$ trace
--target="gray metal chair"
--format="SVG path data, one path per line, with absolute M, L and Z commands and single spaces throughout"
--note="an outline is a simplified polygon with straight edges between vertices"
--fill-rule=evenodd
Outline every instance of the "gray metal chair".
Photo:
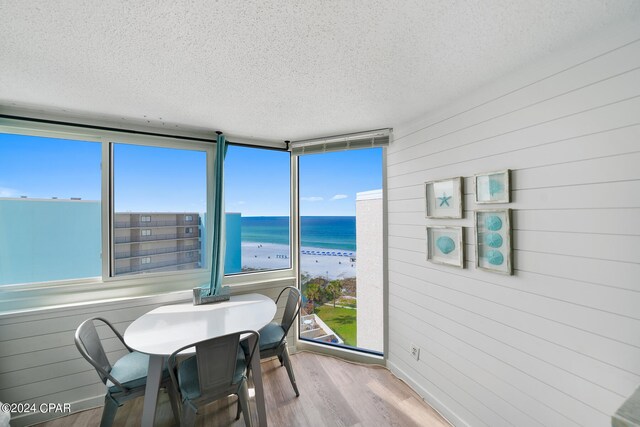
M 252 423 L 249 402 L 249 397 L 247 379 L 247 368 L 250 364 L 256 348 L 259 337 L 258 333 L 254 331 L 242 331 L 188 345 L 179 349 L 170 356 L 168 362 L 170 376 L 174 387 L 182 404 L 180 426 L 193 426 L 199 409 L 206 404 L 233 394 L 238 396 L 238 408 L 236 421 L 242 411 L 246 426 L 251 427 Z M 255 340 L 246 355 L 239 343 L 241 337 L 246 338 L 254 336 Z M 180 352 L 195 347 L 195 355 L 182 360 L 177 360 Z
M 300 310 L 302 302 L 300 291 L 296 287 L 290 286 L 282 289 L 276 301 L 276 305 L 285 292 L 288 292 L 286 304 L 283 316 L 280 322 L 272 322 L 259 330 L 260 336 L 260 355 L 261 359 L 277 356 L 282 366 L 285 366 L 290 380 L 297 397 L 300 395 L 296 382 L 287 347 L 287 343 L 286 336 Z
M 101 380 L 107 386 L 107 392 L 105 396 L 105 403 L 100 425 L 102 427 L 112 426 L 118 408 L 125 402 L 134 398 L 144 395 L 145 391 L 149 359 L 148 355 L 137 352 L 128 347 L 120 333 L 104 318 L 96 317 L 83 321 L 77 329 L 75 335 L 75 344 L 81 354 L 96 370 Z M 111 366 L 97 332 L 95 322 L 101 322 L 110 328 L 113 333 L 129 353 L 120 358 Z M 175 398 L 172 394 L 168 372 L 165 369 L 161 386 L 169 388 L 171 403 L 175 418 L 178 422 L 177 408 Z

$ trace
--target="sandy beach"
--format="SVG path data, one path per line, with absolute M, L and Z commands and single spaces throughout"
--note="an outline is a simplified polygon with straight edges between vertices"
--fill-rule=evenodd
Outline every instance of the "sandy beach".
M 355 261 L 356 252 L 336 249 L 301 247 L 301 270 L 303 274 L 307 274 L 312 277 L 329 275 L 329 280 L 356 276 L 356 265 Z M 242 242 L 242 268 L 278 269 L 290 267 L 289 247 L 285 245 L 266 243 Z

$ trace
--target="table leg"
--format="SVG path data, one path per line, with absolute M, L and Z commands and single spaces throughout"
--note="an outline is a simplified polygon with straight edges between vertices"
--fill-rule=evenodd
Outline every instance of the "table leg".
M 143 407 L 142 418 L 141 423 L 142 427 L 153 427 L 155 419 L 155 414 L 160 384 L 164 362 L 164 357 L 159 355 L 150 355 L 149 360 L 149 365 L 146 384 Z
M 251 367 L 254 386 L 255 398 L 258 416 L 258 425 L 262 427 L 267 427 L 267 420 L 263 384 L 261 372 L 259 345 L 257 345 L 251 363 Z M 248 340 L 250 348 L 256 341 L 256 336 L 250 336 Z

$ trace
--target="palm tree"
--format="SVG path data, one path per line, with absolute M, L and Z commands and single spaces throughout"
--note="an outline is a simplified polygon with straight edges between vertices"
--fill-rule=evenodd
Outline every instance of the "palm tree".
M 320 301 L 322 297 L 323 291 L 322 293 L 322 289 L 319 284 L 315 283 L 309 283 L 306 288 L 304 292 L 306 298 L 314 303 L 314 312 L 315 310 L 315 302 Z
M 338 280 L 334 280 L 329 283 L 326 287 L 326 291 L 332 296 L 334 309 L 336 306 L 336 300 L 342 296 L 342 289 L 341 282 Z

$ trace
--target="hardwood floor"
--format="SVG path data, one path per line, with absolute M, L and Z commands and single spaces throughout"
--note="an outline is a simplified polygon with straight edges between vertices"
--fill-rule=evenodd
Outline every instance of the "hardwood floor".
M 269 425 L 273 427 L 305 426 L 392 426 L 451 427 L 446 421 L 405 384 L 383 367 L 354 364 L 335 358 L 308 352 L 300 352 L 291 357 L 301 397 L 296 398 L 285 369 L 281 368 L 276 358 L 262 363 L 266 402 Z M 244 426 L 243 420 L 235 421 L 236 403 L 235 396 L 209 405 L 197 420 L 197 427 Z M 99 426 L 102 408 L 96 408 L 37 425 L 41 427 L 88 427 Z M 119 409 L 114 426 L 133 427 L 139 425 L 142 408 L 142 397 L 127 403 Z M 166 393 L 161 391 L 155 424 L 159 427 L 169 427 L 173 425 L 173 419 Z M 258 425 L 254 406 L 252 406 L 254 425 Z

